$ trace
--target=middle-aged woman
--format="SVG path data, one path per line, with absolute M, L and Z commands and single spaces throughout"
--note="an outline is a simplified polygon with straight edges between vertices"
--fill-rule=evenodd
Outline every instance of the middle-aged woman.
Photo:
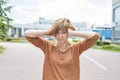
M 81 32 L 75 31 L 75 29 L 73 25 L 71 23 L 69 19 L 65 18 L 60 18 L 55 21 L 50 29 L 46 30 L 29 30 L 25 31 L 25 35 L 26 39 L 34 45 L 42 50 L 44 54 L 44 58 L 43 75 L 43 79 L 41 80 L 80 80 L 80 63 L 79 61 L 81 53 L 91 47 L 97 40 L 99 36 L 98 33 L 94 32 Z M 74 44 L 72 44 L 68 41 L 68 37 L 70 36 L 75 36 L 83 38 L 83 40 L 81 40 L 78 42 Z M 53 36 L 57 42 L 53 43 L 48 40 L 44 39 L 43 35 L 44 36 Z

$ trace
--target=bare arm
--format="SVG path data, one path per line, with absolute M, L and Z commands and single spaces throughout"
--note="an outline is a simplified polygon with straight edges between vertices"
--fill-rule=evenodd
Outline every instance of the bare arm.
M 28 37 L 32 37 L 35 38 L 41 36 L 46 35 L 47 30 L 28 30 L 26 31 L 25 31 L 24 35 Z
M 98 33 L 94 32 L 81 32 L 69 30 L 68 32 L 69 36 L 75 36 L 82 37 L 88 39 L 89 39 L 96 35 L 96 33 L 99 37 Z

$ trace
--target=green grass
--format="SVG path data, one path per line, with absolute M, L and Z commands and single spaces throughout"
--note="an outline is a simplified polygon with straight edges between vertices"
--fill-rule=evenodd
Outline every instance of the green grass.
M 104 50 L 116 52 L 120 52 L 120 45 L 118 43 L 118 45 L 110 43 L 111 42 L 103 42 L 97 41 L 96 44 L 91 48 L 102 50 Z M 74 43 L 73 44 L 77 42 L 78 41 L 74 40 L 70 43 Z
M 93 48 L 96 49 L 104 50 L 116 52 L 120 52 L 120 46 L 118 45 L 110 44 L 112 45 L 102 45 L 100 46 L 94 45 Z
M 20 43 L 24 43 L 29 42 L 24 38 L 8 38 L 7 37 L 6 42 L 13 42 Z
M 4 50 L 5 48 L 1 46 L 0 47 L 0 55 Z

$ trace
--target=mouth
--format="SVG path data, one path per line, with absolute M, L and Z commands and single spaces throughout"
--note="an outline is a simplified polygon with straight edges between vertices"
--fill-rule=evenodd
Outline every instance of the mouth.
M 61 39 L 56 40 L 59 42 L 63 42 L 65 40 Z

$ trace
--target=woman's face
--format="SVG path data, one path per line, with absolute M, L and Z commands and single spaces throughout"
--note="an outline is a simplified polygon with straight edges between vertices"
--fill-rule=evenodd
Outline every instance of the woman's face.
M 55 36 L 55 40 L 56 39 L 58 44 L 63 44 L 67 42 L 68 40 L 68 33 L 66 29 L 64 28 L 60 29 L 59 29 Z

